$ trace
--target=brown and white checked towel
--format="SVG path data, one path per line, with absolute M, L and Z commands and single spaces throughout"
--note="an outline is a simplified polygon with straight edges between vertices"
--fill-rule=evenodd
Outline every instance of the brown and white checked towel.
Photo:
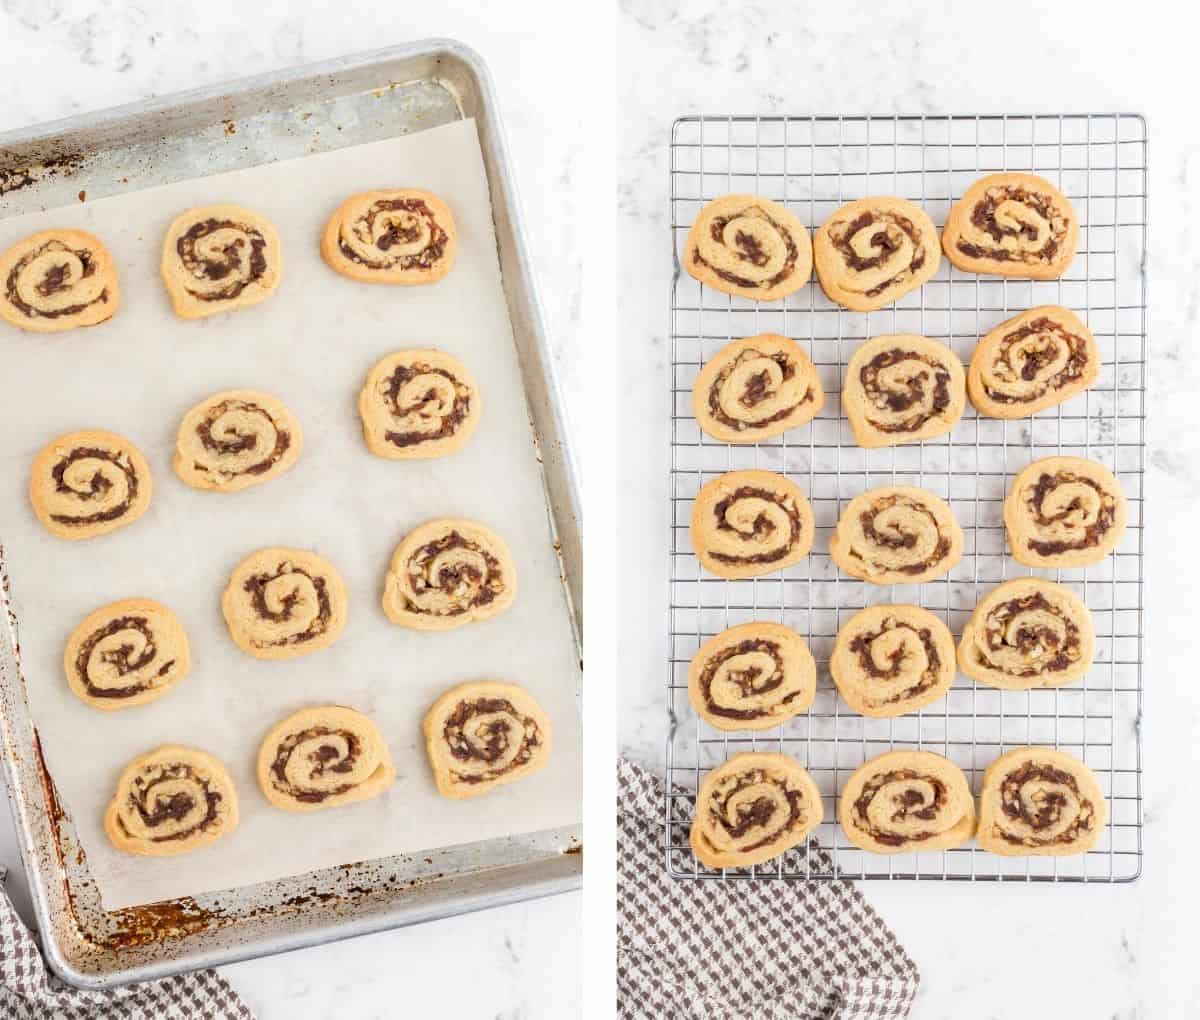
M 213 970 L 199 971 L 157 981 L 141 983 L 102 991 L 80 990 L 67 985 L 48 970 L 34 936 L 19 917 L 2 885 L 7 871 L 0 866 L 0 1017 L 4 1020 L 178 1020 L 254 1020 L 254 1015 L 228 983 Z
M 908 1016 L 920 981 L 917 968 L 883 921 L 852 885 L 845 881 L 781 882 L 678 881 L 669 876 L 665 867 L 664 787 L 661 780 L 630 761 L 620 760 L 618 768 L 618 1012 L 622 1020 L 899 1020 Z M 681 798 L 677 821 L 687 823 L 689 811 Z

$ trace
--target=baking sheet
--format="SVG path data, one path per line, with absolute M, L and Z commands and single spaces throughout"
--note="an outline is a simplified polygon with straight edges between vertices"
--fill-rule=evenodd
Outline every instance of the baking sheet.
M 76 824 L 106 909 L 243 885 L 348 862 L 575 824 L 580 820 L 579 726 L 575 698 L 578 665 L 499 273 L 486 180 L 474 122 L 467 120 L 409 136 L 9 220 L 0 226 L 0 246 L 50 225 L 81 227 L 103 236 L 121 272 L 122 308 L 113 321 L 56 337 L 0 331 L 0 494 L 0 522 L 20 624 L 25 676 L 48 767 Z M 471 516 L 498 530 L 512 548 L 521 588 L 512 610 L 497 619 L 441 635 L 394 628 L 378 603 L 391 550 L 409 528 L 433 516 Z M 525 684 L 548 711 L 556 734 L 552 764 L 534 777 L 473 801 L 454 803 L 437 796 L 425 761 L 418 723 L 433 698 L 455 682 L 491 676 Z M 191 743 L 223 758 L 241 792 L 242 822 L 237 832 L 201 852 L 161 861 L 117 854 L 104 837 L 100 819 L 122 765 L 136 754 L 165 742 Z M 253 758 L 266 729 L 296 708 L 319 702 L 348 703 L 381 725 L 398 770 L 397 783 L 378 800 L 308 815 L 291 815 L 266 805 L 253 778 Z M 248 552 L 270 544 L 309 547 L 335 562 L 351 593 L 347 630 L 333 648 L 292 662 L 259 662 L 238 651 L 226 633 L 218 602 L 231 568 Z M 276 295 L 258 307 L 193 323 L 175 319 L 157 273 L 162 234 L 173 216 L 188 206 L 220 202 L 244 204 L 271 218 L 283 237 L 285 276 Z M 442 462 L 390 462 L 369 455 L 361 438 L 355 400 L 369 366 L 391 349 L 439 346 L 467 362 L 484 396 L 481 426 L 465 450 Z M 458 263 L 446 280 L 425 289 L 359 285 L 334 274 L 320 259 L 317 241 L 326 216 L 348 193 L 393 183 L 430 188 L 448 199 L 459 227 Z M 60 657 L 68 633 L 90 609 L 134 595 L 160 599 L 179 613 L 192 643 L 193 672 L 157 703 L 113 714 L 91 710 L 69 694 Z M 36 524 L 25 491 L 31 458 L 53 434 L 84 427 L 110 428 L 137 442 L 152 464 L 156 495 L 144 519 L 108 536 L 77 544 L 55 540 Z M 182 485 L 169 466 L 182 413 L 208 393 L 237 386 L 267 390 L 283 399 L 305 427 L 305 451 L 295 469 L 277 480 L 235 495 L 200 492 Z

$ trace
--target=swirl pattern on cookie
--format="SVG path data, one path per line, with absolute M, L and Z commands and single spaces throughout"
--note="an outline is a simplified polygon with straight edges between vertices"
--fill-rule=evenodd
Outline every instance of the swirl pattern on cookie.
M 359 397 L 359 409 L 365 441 L 373 454 L 390 459 L 418 459 L 446 456 L 460 449 L 476 430 L 481 411 L 480 394 L 474 378 L 462 362 L 443 352 L 430 349 L 396 351 L 380 360 L 370 371 Z
M 1127 522 L 1127 504 L 1119 482 L 1108 468 L 1096 462 L 1074 457 L 1049 457 L 1031 463 L 1014 478 L 1004 504 L 1004 517 L 1011 554 L 1018 563 L 1038 567 L 1078 567 L 1102 561 L 1119 543 Z
M 1079 220 L 1069 200 L 1046 179 L 1028 173 L 999 173 L 984 177 L 972 184 L 961 199 L 951 208 L 942 236 L 942 247 L 947 257 L 956 267 L 971 272 L 1039 280 L 1056 280 L 1066 272 L 1075 255 L 1079 236 Z
M 105 831 L 113 845 L 121 851 L 148 856 L 171 856 L 192 851 L 211 844 L 236 828 L 239 819 L 237 791 L 227 770 L 217 758 L 201 750 L 168 744 L 136 758 L 122 772 L 104 818 Z
M 811 549 L 815 531 L 812 508 L 800 488 L 781 475 L 768 471 L 751 470 L 729 472 L 705 484 L 696 496 L 690 523 L 690 531 L 693 547 L 702 565 L 713 574 L 729 579 L 744 579 L 783 569 L 802 560 Z
M 343 581 L 335 567 L 317 554 L 299 549 L 274 547 L 260 550 L 245 558 L 233 571 L 222 598 L 222 611 L 232 639 L 244 651 L 259 659 L 289 659 L 316 652 L 333 644 L 341 634 L 346 622 L 348 601 Z
M 1002 419 L 1022 418 L 1062 403 L 1090 387 L 1099 376 L 1100 356 L 1095 338 L 1085 324 L 1072 312 L 1059 306 L 1048 305 L 1034 308 L 1004 322 L 981 338 L 971 359 L 967 374 L 967 393 L 979 414 Z
M 112 603 L 90 613 L 69 636 L 64 654 L 64 668 L 70 688 L 85 703 L 102 710 L 116 710 L 147 703 L 161 697 L 189 672 L 190 663 L 188 639 L 180 622 L 171 610 L 157 602 L 146 599 L 129 599 Z
M 739 444 L 755 443 L 812 421 L 824 403 L 824 394 L 814 365 L 802 348 L 791 339 L 775 334 L 762 334 L 731 342 L 703 366 L 693 386 L 693 411 L 699 425 L 707 434 L 720 441 Z
M 349 197 L 328 220 L 321 240 L 321 253 L 328 265 L 342 275 L 364 282 L 406 285 L 428 284 L 442 279 L 452 268 L 456 255 L 456 225 L 449 206 L 435 194 L 421 189 L 392 189 L 363 192 Z
M 816 664 L 803 638 L 788 627 L 767 622 L 753 622 L 730 628 L 705 642 L 690 661 L 688 681 L 689 699 L 696 713 L 720 730 L 759 730 L 777 726 L 808 708 L 816 695 Z
M 0 255 L 0 281 L 4 287 L 0 302 L 0 318 L 22 329 L 42 333 L 60 332 L 78 327 L 96 325 L 112 317 L 118 309 L 120 296 L 118 278 L 111 256 L 100 239 L 85 231 L 59 229 L 39 232 L 23 239 Z
M 709 868 L 742 868 L 764 863 L 803 843 L 823 819 L 823 805 L 817 786 L 805 769 L 792 757 L 778 753 L 745 752 L 736 754 L 706 775 L 699 788 L 689 841 L 698 860 Z
M 179 477 L 191 487 L 225 492 L 235 492 L 267 481 L 289 470 L 299 458 L 303 444 L 303 435 L 299 422 L 278 399 L 268 394 L 251 390 L 229 390 L 215 394 L 188 410 L 178 430 L 173 466 Z
M 809 233 L 796 216 L 783 206 L 771 200 L 751 195 L 738 194 L 717 198 L 702 207 L 686 239 L 683 260 L 685 270 L 698 281 L 719 291 L 760 301 L 771 301 L 785 297 L 807 284 L 812 272 L 812 247 Z
M 404 537 L 395 550 L 385 582 L 382 607 L 391 622 L 417 630 L 447 630 L 494 617 L 509 608 L 516 595 L 517 581 L 514 563 L 507 545 L 495 532 L 476 522 L 460 519 L 438 519 L 419 526 Z
M 1085 853 L 1097 844 L 1106 824 L 1107 808 L 1104 793 L 1094 773 L 1083 762 L 1065 753 L 1045 747 L 1023 747 L 1005 753 L 986 769 L 982 782 L 977 839 L 981 848 L 1003 856 L 1061 856 Z
M 974 834 L 976 821 L 974 801 L 965 773 L 945 757 L 928 751 L 896 750 L 872 758 L 852 773 L 842 791 L 839 803 L 839 822 L 849 841 L 867 851 L 883 854 L 942 850 L 960 845 Z
M 842 697 L 852 709 L 865 716 L 879 718 L 900 716 L 917 710 L 943 697 L 953 684 L 956 670 L 955 641 L 947 625 L 931 612 L 913 605 L 898 604 L 869 606 L 857 612 L 839 629 L 830 660 L 831 675 Z
M 163 247 L 161 274 L 177 316 L 186 319 L 195 319 L 256 305 L 270 297 L 282 278 L 282 257 L 280 240 L 272 224 L 255 212 L 231 204 L 190 209 L 178 216 L 168 228 Z
M 373 798 L 384 792 L 397 777 L 384 738 L 373 721 L 361 713 L 343 706 L 324 705 L 299 710 L 275 725 L 260 744 L 256 772 L 261 791 L 272 804 L 287 811 L 308 812 Z
M 865 492 L 853 498 L 842 513 L 830 542 L 830 556 L 845 573 L 874 584 L 919 583 L 944 575 L 960 561 L 963 548 L 963 534 L 949 505 L 939 497 L 918 487 L 886 486 Z
M 114 433 L 98 430 L 85 430 L 61 435 L 43 448 L 36 457 L 31 471 L 30 494 L 35 513 L 49 532 L 66 540 L 81 540 L 109 532 L 134 522 L 148 509 L 153 491 L 149 466 L 142 454 L 131 442 Z
M 961 636 L 957 658 L 961 672 L 990 686 L 1016 690 L 1057 686 L 1080 679 L 1091 666 L 1095 648 L 1095 632 L 1087 607 L 1073 592 L 1061 585 L 1032 576 L 1007 581 L 992 589 L 977 605 Z
M 852 428 L 856 445 L 866 448 L 876 448 L 923 440 L 948 433 L 958 421 L 965 407 L 965 375 L 961 361 L 949 348 L 928 338 L 912 334 L 879 335 L 861 344 L 848 361 L 842 396 L 843 406 Z
M 544 768 L 552 751 L 552 732 L 549 718 L 529 692 L 517 685 L 488 680 L 461 684 L 445 692 L 428 711 L 422 724 L 427 751 L 437 788 L 444 797 L 462 799 L 483 795 L 499 786 L 520 780 Z
M 936 273 L 941 257 L 936 227 L 926 213 L 916 204 L 897 197 L 873 197 L 851 202 L 836 210 L 817 231 L 814 240 L 814 258 L 817 276 L 823 291 L 830 300 L 854 311 L 867 312 L 882 308 L 921 286 Z

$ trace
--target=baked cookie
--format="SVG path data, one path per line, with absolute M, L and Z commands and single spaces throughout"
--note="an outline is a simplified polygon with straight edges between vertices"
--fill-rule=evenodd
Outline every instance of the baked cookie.
M 798 562 L 808 554 L 812 546 L 815 528 L 811 506 L 800 488 L 783 476 L 770 471 L 749 470 L 726 473 L 704 485 L 696 496 L 690 522 L 692 544 L 701 565 L 714 574 L 727 579 L 744 579 L 783 569 Z
M 831 301 L 854 311 L 867 312 L 883 308 L 924 284 L 937 272 L 941 256 L 936 227 L 927 214 L 916 204 L 897 197 L 870 197 L 851 202 L 837 209 L 817 231 L 814 240 L 814 258 L 817 276 L 823 291 Z
M 689 699 L 697 714 L 720 730 L 760 730 L 775 727 L 810 707 L 815 696 L 816 684 L 815 662 L 803 638 L 788 627 L 768 622 L 753 622 L 730 628 L 705 642 L 691 659 L 688 677 Z
M 1023 747 L 1005 753 L 986 769 L 982 782 L 977 839 L 980 847 L 1002 856 L 1064 856 L 1087 852 L 1097 843 L 1106 824 L 1107 810 L 1104 792 L 1092 771 L 1082 762 L 1065 753 L 1045 747 Z
M 709 868 L 742 868 L 764 863 L 801 844 L 823 819 L 823 806 L 820 792 L 808 772 L 792 757 L 778 753 L 747 752 L 735 754 L 704 777 L 699 790 L 689 839 L 697 859 Z
M 693 386 L 693 411 L 699 425 L 708 434 L 719 441 L 738 444 L 752 444 L 812 421 L 823 405 L 824 394 L 814 365 L 800 345 L 786 337 L 768 333 L 733 341 L 704 365 Z
M 473 521 L 447 518 L 430 521 L 409 532 L 396 548 L 386 577 L 382 608 L 393 623 L 419 630 L 448 630 L 496 616 L 510 607 L 518 590 L 515 568 L 508 546 L 495 532 Z
M 104 818 L 105 830 L 114 847 L 125 852 L 149 856 L 174 856 L 209 845 L 236 828 L 239 820 L 237 791 L 225 767 L 217 758 L 201 750 L 168 744 L 136 758 L 122 772 Z
M 259 785 L 267 800 L 277 807 L 294 812 L 309 812 L 373 798 L 386 790 L 397 777 L 384 738 L 373 721 L 355 710 L 338 705 L 322 705 L 299 710 L 272 727 L 260 745 L 256 768 Z
M 1107 467 L 1096 462 L 1074 457 L 1048 457 L 1032 463 L 1015 476 L 1004 504 L 1004 517 L 1011 556 L 1021 564 L 1038 567 L 1078 567 L 1102 561 L 1119 543 L 1127 522 L 1127 504 L 1119 482 Z
M 717 198 L 702 208 L 686 239 L 683 257 L 684 268 L 695 279 L 719 291 L 760 301 L 778 300 L 796 291 L 808 282 L 812 269 L 812 246 L 808 231 L 796 216 L 783 206 L 769 199 L 741 194 Z
M 1022 577 L 997 585 L 978 603 L 962 634 L 958 650 L 958 664 L 963 673 L 990 686 L 1014 690 L 1059 686 L 1080 679 L 1091 668 L 1095 647 L 1095 633 L 1087 607 L 1073 592 L 1061 585 L 1035 577 Z
M 225 492 L 235 492 L 267 481 L 284 473 L 296 463 L 303 448 L 303 435 L 299 422 L 276 397 L 252 390 L 228 390 L 215 394 L 188 410 L 179 428 L 173 465 L 178 476 L 191 487 Z
M 842 791 L 839 803 L 839 823 L 850 842 L 866 851 L 882 854 L 943 850 L 960 845 L 972 837 L 976 827 L 975 804 L 966 776 L 956 765 L 941 755 L 920 750 L 894 750 L 870 759 L 851 774 Z
M 443 200 L 431 192 L 418 189 L 394 189 L 363 192 L 352 196 L 342 203 L 327 222 L 321 241 L 321 253 L 328 265 L 342 275 L 364 282 L 406 285 L 428 284 L 442 279 L 452 268 L 456 255 L 456 227 L 451 211 Z
M 839 568 L 850 575 L 874 584 L 920 583 L 942 576 L 952 569 L 962 557 L 963 534 L 949 505 L 939 497 L 918 487 L 886 486 L 867 491 L 853 498 L 842 513 L 830 541 L 830 555 Z
M 116 269 L 109 253 L 99 238 L 83 231 L 59 229 L 39 232 L 23 239 L 0 255 L 0 280 L 4 281 L 4 291 L 0 301 L 0 318 L 25 330 L 42 333 L 58 332 L 100 323 L 112 317 L 119 307 L 120 292 Z
M 987 333 L 978 343 L 967 370 L 967 391 L 973 405 L 981 415 L 1004 419 L 1022 418 L 1064 402 L 1087 389 L 1096 381 L 1100 368 L 1100 356 L 1095 338 L 1085 324 L 1072 312 L 1059 306 L 1047 305 L 1034 308 L 1004 322 Z
M 455 452 L 465 444 L 477 427 L 481 411 L 480 393 L 474 379 L 463 363 L 444 352 L 429 349 L 399 351 L 385 357 L 370 370 L 359 396 L 359 409 L 365 441 L 373 454 L 390 459 L 419 459 L 445 456 Z
M 948 347 L 922 336 L 912 334 L 878 335 L 860 345 L 849 360 L 842 395 L 843 408 L 851 425 L 856 445 L 866 448 L 885 447 L 927 439 L 948 433 L 961 417 L 965 406 L 965 375 L 961 361 Z
M 291 659 L 329 647 L 339 638 L 346 623 L 348 604 L 347 594 L 339 573 L 331 563 L 311 551 L 288 548 L 265 548 L 246 557 L 234 570 L 222 598 L 222 611 L 231 636 L 242 650 L 259 659 Z
M 190 209 L 178 216 L 168 228 L 163 247 L 161 274 L 176 314 L 183 319 L 195 319 L 256 305 L 270 297 L 282 278 L 282 258 L 280 240 L 273 225 L 258 213 L 233 205 L 217 205 Z
M 114 433 L 98 430 L 85 430 L 59 436 L 40 451 L 33 463 L 29 491 L 35 513 L 47 530 L 59 538 L 79 540 L 107 533 L 136 521 L 148 509 L 153 491 L 149 465 L 139 450 L 129 441 Z
M 112 603 L 89 614 L 70 635 L 64 653 L 64 668 L 70 688 L 85 703 L 102 710 L 116 710 L 147 703 L 164 695 L 189 672 L 190 665 L 189 646 L 185 631 L 174 613 L 156 601 L 145 599 L 129 599 Z
M 999 173 L 984 177 L 972 184 L 961 199 L 951 207 L 942 235 L 942 247 L 949 261 L 960 269 L 977 273 L 1038 280 L 1056 280 L 1066 272 L 1075 255 L 1079 236 L 1079 220 L 1069 200 L 1046 179 L 1028 173 Z
M 496 681 L 476 681 L 456 686 L 440 696 L 424 717 L 423 731 L 430 763 L 438 790 L 445 798 L 460 799 L 479 796 L 501 785 L 519 780 L 543 768 L 552 751 L 551 722 L 533 697 L 520 686 Z
M 869 606 L 857 612 L 839 629 L 830 659 L 831 675 L 842 697 L 854 711 L 872 718 L 896 717 L 913 712 L 945 696 L 952 685 L 956 674 L 955 641 L 947 625 L 931 612 L 913 605 L 896 604 Z

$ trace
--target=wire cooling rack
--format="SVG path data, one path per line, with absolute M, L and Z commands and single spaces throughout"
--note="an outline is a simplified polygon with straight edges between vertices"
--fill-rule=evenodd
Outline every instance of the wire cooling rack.
M 1128 114 L 920 117 L 686 117 L 673 125 L 670 166 L 672 252 L 676 267 L 671 299 L 672 399 L 669 636 L 670 735 L 667 748 L 667 867 L 678 878 L 879 879 L 1123 882 L 1140 874 L 1142 808 L 1140 731 L 1143 648 L 1143 481 L 1146 349 L 1146 136 L 1144 119 Z M 982 174 L 1022 170 L 1046 176 L 1069 197 L 1082 221 L 1079 251 L 1065 278 L 1050 282 L 997 279 L 957 271 L 944 259 L 934 279 L 885 310 L 865 314 L 846 311 L 827 300 L 814 280 L 782 302 L 757 303 L 703 287 L 679 269 L 688 229 L 705 202 L 727 193 L 756 193 L 784 203 L 812 229 L 852 198 L 888 194 L 915 200 L 941 228 L 952 202 Z M 1004 579 L 1033 572 L 1060 581 L 1085 598 L 1097 631 L 1096 662 L 1083 682 L 1049 690 L 1000 691 L 959 676 L 945 700 L 895 719 L 865 719 L 840 701 L 827 669 L 836 630 L 857 609 L 879 602 L 916 602 L 943 617 L 957 638 L 980 597 Z M 1108 798 L 1109 821 L 1100 843 L 1087 854 L 1065 858 L 1002 858 L 970 845 L 938 852 L 875 856 L 849 844 L 836 821 L 837 794 L 850 772 L 866 760 L 895 747 L 935 750 L 961 766 L 977 793 L 984 768 L 1005 750 L 1029 744 L 1050 745 L 1082 758 L 1096 774 Z M 876 334 L 912 332 L 940 340 L 968 361 L 979 337 L 1006 318 L 1045 302 L 1079 312 L 1096 336 L 1104 363 L 1097 383 L 1085 394 L 1031 418 L 1007 421 L 976 417 L 971 406 L 949 436 L 875 451 L 856 448 L 839 402 L 846 360 L 861 341 Z M 825 820 L 813 836 L 824 854 L 802 847 L 757 868 L 710 872 L 697 863 L 688 845 L 686 818 L 703 775 L 736 751 L 786 751 L 806 766 L 823 794 Z M 1120 545 L 1103 563 L 1082 569 L 1031 572 L 1007 557 L 1001 505 L 1013 475 L 1034 459 L 1057 454 L 1090 457 L 1114 470 L 1129 501 L 1129 524 Z M 818 664 L 818 691 L 811 709 L 771 732 L 725 734 L 696 717 L 686 697 L 688 662 L 703 641 L 731 626 L 755 620 L 781 621 L 805 636 Z M 700 367 L 730 340 L 764 332 L 790 335 L 809 350 L 828 398 L 813 423 L 754 446 L 723 445 L 701 432 L 691 413 L 691 387 Z M 803 562 L 780 573 L 745 581 L 725 581 L 701 571 L 687 532 L 694 496 L 703 484 L 725 471 L 752 468 L 776 470 L 801 485 L 812 505 L 817 525 L 813 551 Z M 884 484 L 919 485 L 949 500 L 965 534 L 965 556 L 949 575 L 930 583 L 879 588 L 839 574 L 828 554 L 828 539 L 846 501 L 864 490 Z

